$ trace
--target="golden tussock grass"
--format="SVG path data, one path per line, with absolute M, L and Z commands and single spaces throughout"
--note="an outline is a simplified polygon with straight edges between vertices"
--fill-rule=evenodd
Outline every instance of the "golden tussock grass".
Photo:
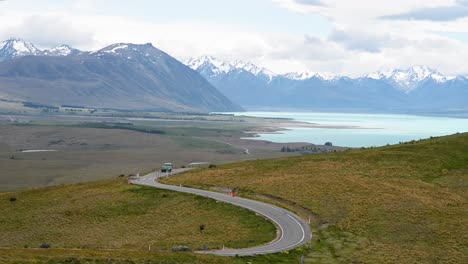
M 314 245 L 316 252 L 311 255 L 309 261 L 314 262 L 326 262 L 332 259 L 342 262 L 389 263 L 466 263 L 468 252 L 468 209 L 467 205 L 468 191 L 468 133 L 387 147 L 348 151 L 343 153 L 316 155 L 261 161 L 253 161 L 227 165 L 218 168 L 190 172 L 167 180 L 168 183 L 202 187 L 218 186 L 235 187 L 243 191 L 275 196 L 301 205 L 320 215 L 321 221 L 332 224 L 328 230 L 320 232 L 321 240 Z M 320 259 L 317 252 L 321 252 L 330 258 Z

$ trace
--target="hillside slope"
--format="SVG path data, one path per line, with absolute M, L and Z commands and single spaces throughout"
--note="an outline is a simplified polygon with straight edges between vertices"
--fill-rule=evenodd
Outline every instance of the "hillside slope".
M 227 263 L 237 262 L 231 259 L 183 254 L 170 254 L 173 247 L 187 246 L 195 250 L 203 248 L 219 248 L 223 246 L 234 248 L 245 247 L 269 242 L 276 237 L 275 227 L 269 222 L 247 210 L 200 197 L 147 187 L 131 186 L 123 179 L 112 180 L 29 190 L 13 193 L 0 193 L 0 263 L 23 263 L 32 259 L 39 262 L 27 262 L 29 263 Z M 42 252 L 37 250 L 42 243 L 47 243 L 51 248 Z M 198 227 L 205 224 L 205 229 L 202 233 Z M 10 201 L 13 196 L 16 200 Z
M 141 45 L 129 44 L 114 44 L 98 51 L 90 53 L 81 53 L 71 56 L 25 56 L 3 61 L 0 65 L 0 99 L 55 106 L 70 105 L 101 108 L 187 112 L 236 111 L 243 110 L 228 99 L 196 72 L 150 44 Z
M 337 261 L 343 263 L 465 263 L 467 254 L 468 213 L 468 133 L 380 148 L 357 150 L 325 155 L 315 155 L 283 159 L 247 162 L 222 166 L 216 169 L 196 171 L 168 179 L 167 183 L 206 188 L 215 186 L 237 187 L 241 193 L 253 193 L 265 195 L 303 207 L 313 214 L 318 214 L 315 225 L 323 228 L 318 233 L 318 240 L 314 245 L 313 253 L 308 256 L 308 260 L 315 262 Z

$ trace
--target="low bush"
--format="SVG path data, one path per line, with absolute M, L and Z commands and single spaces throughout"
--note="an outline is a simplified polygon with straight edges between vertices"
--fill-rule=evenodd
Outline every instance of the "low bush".
M 46 249 L 50 248 L 50 244 L 43 242 L 45 243 L 41 243 L 41 245 L 39 247 L 43 249 Z

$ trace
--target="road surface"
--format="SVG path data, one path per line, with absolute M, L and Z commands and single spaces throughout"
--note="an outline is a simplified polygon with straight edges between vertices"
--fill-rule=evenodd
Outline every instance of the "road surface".
M 177 186 L 161 184 L 156 180 L 167 175 L 156 172 L 132 181 L 133 184 L 141 185 L 180 192 L 193 194 L 210 198 L 245 208 L 265 217 L 274 223 L 278 230 L 278 236 L 275 240 L 268 244 L 250 248 L 238 249 L 230 249 L 207 251 L 200 251 L 196 253 L 210 254 L 222 256 L 248 256 L 275 253 L 293 249 L 305 244 L 312 238 L 311 230 L 308 224 L 295 214 L 289 211 L 279 207 L 265 203 L 248 199 L 237 197 L 232 197 L 225 194 Z M 184 169 L 173 170 L 173 174 L 185 171 Z

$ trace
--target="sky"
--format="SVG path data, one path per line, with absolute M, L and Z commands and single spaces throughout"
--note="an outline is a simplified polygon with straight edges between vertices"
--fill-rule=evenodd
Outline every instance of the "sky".
M 468 75 L 468 0 L 250 0 L 134 0 L 130 1 L 116 0 L 0 0 L 0 39 L 19 38 L 32 42 L 42 49 L 66 43 L 82 50 L 95 50 L 114 43 L 150 43 L 180 60 L 198 56 L 209 55 L 225 60 L 242 60 L 254 63 L 277 73 L 303 71 L 324 72 L 355 77 L 378 71 L 422 65 L 433 68 L 448 76 Z

